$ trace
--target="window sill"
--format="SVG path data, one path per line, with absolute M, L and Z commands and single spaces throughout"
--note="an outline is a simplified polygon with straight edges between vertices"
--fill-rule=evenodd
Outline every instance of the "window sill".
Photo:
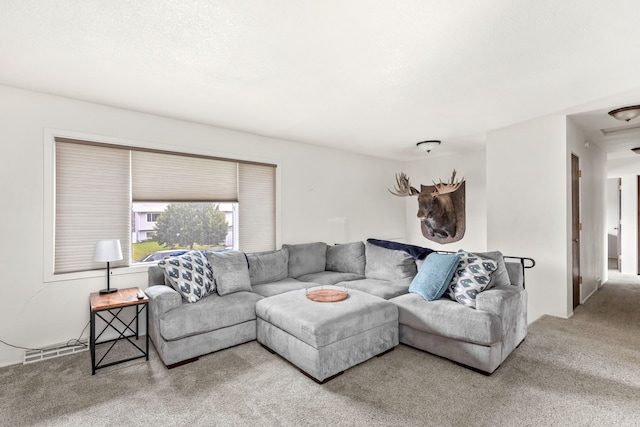
M 104 269 L 94 270 L 78 272 L 57 274 L 45 274 L 44 283 L 48 283 L 98 278 L 106 276 L 106 268 Z M 125 267 L 113 267 L 110 269 L 111 277 L 145 273 L 148 271 L 149 267 L 157 264 L 157 262 L 151 263 L 143 263 Z

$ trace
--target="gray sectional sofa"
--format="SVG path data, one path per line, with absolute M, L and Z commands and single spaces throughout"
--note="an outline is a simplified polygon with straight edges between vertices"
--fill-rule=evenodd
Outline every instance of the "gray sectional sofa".
M 506 263 L 509 284 L 493 287 L 478 295 L 476 309 L 470 308 L 444 297 L 435 301 L 426 301 L 419 295 L 409 292 L 409 286 L 417 273 L 420 262 L 404 251 L 385 248 L 368 242 L 356 242 L 332 246 L 321 242 L 287 245 L 276 251 L 247 254 L 236 252 L 225 257 L 207 252 L 219 291 L 203 297 L 196 303 L 189 303 L 172 287 L 164 268 L 156 266 L 149 267 L 149 286 L 145 291 L 149 297 L 149 335 L 163 362 L 170 367 L 190 361 L 202 355 L 257 339 L 270 350 L 275 350 L 317 381 L 323 381 L 342 370 L 392 348 L 400 342 L 450 359 L 486 373 L 493 372 L 526 335 L 526 292 L 523 287 L 523 263 Z M 336 309 L 340 303 L 317 303 L 304 299 L 305 288 L 333 285 L 348 289 L 350 302 L 331 320 L 319 313 L 331 305 Z M 328 339 L 325 333 L 330 330 L 342 330 L 342 335 Z M 234 268 L 227 268 L 225 263 L 235 256 Z M 303 306 L 304 314 L 296 315 L 294 308 Z M 380 333 L 371 335 L 368 329 L 380 329 Z M 361 327 L 368 322 L 374 322 L 369 328 Z

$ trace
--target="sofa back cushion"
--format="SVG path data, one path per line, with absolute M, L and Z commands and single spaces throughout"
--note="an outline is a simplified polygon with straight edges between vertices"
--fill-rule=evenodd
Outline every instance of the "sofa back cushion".
M 524 279 L 524 270 L 522 265 L 520 262 L 510 261 L 505 261 L 505 265 L 510 279 L 511 285 L 523 287 Z
M 334 245 L 327 248 L 326 263 L 325 269 L 329 271 L 358 274 L 364 276 L 365 272 L 365 247 L 363 242 L 359 241 L 350 243 Z
M 491 288 L 495 286 L 508 286 L 512 284 L 509 274 L 506 267 L 503 255 L 500 251 L 493 251 L 489 252 L 480 252 L 474 253 L 481 257 L 495 261 L 497 265 L 497 270 L 492 273 L 490 282 L 487 288 Z
M 147 285 L 148 287 L 156 285 L 166 285 L 171 286 L 169 282 L 165 280 L 164 269 L 156 265 L 151 265 L 148 270 L 148 281 Z
M 249 273 L 251 285 L 255 285 L 274 282 L 282 280 L 288 277 L 288 271 L 289 251 L 287 247 L 279 250 L 247 254 L 247 258 L 249 266 Z
M 392 250 L 377 246 L 367 242 L 365 245 L 365 255 L 366 259 L 365 272 L 365 276 L 368 278 L 393 281 L 401 280 L 407 278 L 413 278 L 417 272 L 417 267 L 414 258 L 406 252 L 397 250 Z
M 218 294 L 222 296 L 236 292 L 243 291 L 251 291 L 251 286 L 246 255 L 240 251 L 229 251 L 227 252 L 207 252 L 207 256 L 212 268 Z
M 307 274 L 320 272 L 325 270 L 327 249 L 327 244 L 323 242 L 315 242 L 303 244 L 286 244 L 281 247 L 288 249 L 289 253 L 288 270 L 289 277 L 295 278 Z

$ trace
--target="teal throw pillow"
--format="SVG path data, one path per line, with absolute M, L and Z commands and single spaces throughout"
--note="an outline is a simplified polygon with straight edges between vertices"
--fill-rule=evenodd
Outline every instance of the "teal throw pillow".
M 448 286 L 457 268 L 461 258 L 456 254 L 448 254 L 430 253 L 427 257 L 416 275 L 409 286 L 409 292 L 418 294 L 428 301 L 433 301 L 442 297 Z

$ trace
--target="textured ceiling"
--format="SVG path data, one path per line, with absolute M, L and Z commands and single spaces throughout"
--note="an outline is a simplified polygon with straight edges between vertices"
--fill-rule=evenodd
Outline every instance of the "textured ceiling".
M 0 84 L 18 87 L 274 137 L 356 151 L 387 158 L 413 159 L 421 155 L 414 144 L 425 139 L 443 139 L 439 154 L 482 144 L 485 132 L 550 113 L 568 111 L 584 104 L 607 108 L 594 102 L 640 88 L 640 9 L 637 0 L 457 0 L 378 1 L 364 0 L 181 1 L 153 0 L 119 1 L 76 0 L 40 1 L 0 0 Z

